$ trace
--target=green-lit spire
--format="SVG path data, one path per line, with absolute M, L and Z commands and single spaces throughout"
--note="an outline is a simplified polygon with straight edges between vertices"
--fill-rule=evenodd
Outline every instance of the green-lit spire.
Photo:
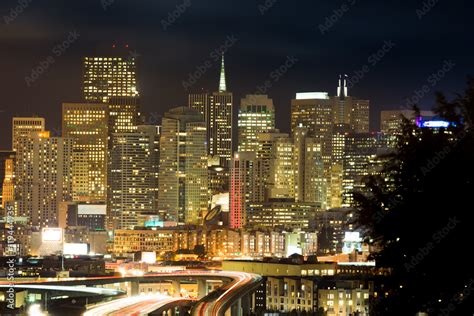
M 224 60 L 224 54 L 222 54 L 221 68 L 220 77 L 219 88 L 219 92 L 224 92 L 227 90 L 226 87 L 225 71 Z

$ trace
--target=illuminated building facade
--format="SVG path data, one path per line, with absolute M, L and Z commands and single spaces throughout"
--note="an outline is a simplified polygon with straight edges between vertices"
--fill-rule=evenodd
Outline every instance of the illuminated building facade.
M 166 112 L 162 120 L 162 130 L 160 140 L 160 157 L 158 210 L 165 213 L 168 219 L 182 223 L 190 223 L 197 224 L 206 213 L 208 208 L 208 161 L 206 141 L 206 123 L 200 112 L 188 107 L 177 107 Z
M 224 57 L 222 57 L 219 91 L 212 93 L 189 94 L 189 107 L 201 113 L 206 123 L 207 137 L 206 135 L 208 155 L 212 161 L 211 165 L 215 167 L 221 167 L 223 172 L 211 173 L 209 181 L 213 183 L 210 194 L 217 194 L 229 190 L 229 171 L 232 155 L 233 105 L 233 94 L 227 90 L 225 76 Z
M 230 208 L 230 228 L 241 228 L 246 225 L 247 217 L 247 204 L 255 198 L 254 194 L 258 177 L 256 153 L 254 152 L 237 152 L 234 156 L 231 172 Z
M 20 216 L 29 217 L 29 222 L 32 226 L 39 227 L 53 227 L 57 226 L 57 217 L 59 204 L 64 201 L 70 201 L 72 198 L 72 156 L 74 140 L 70 138 L 50 137 L 49 132 L 37 132 L 25 137 L 20 137 L 18 140 L 17 158 L 23 162 L 18 167 L 15 182 L 15 194 L 18 204 L 18 212 Z
M 45 130 L 45 119 L 38 117 L 14 117 L 12 121 L 12 150 L 17 152 L 18 146 L 18 142 L 20 137 L 29 136 L 31 132 L 41 132 Z
M 110 57 L 85 57 L 83 61 L 83 99 L 88 102 L 107 103 L 111 97 L 138 97 L 136 73 L 136 59 L 132 56 L 112 56 Z
M 14 201 L 14 187 L 13 185 L 14 175 L 15 151 L 10 151 L 0 150 L 0 204 L 2 208 L 5 208 L 6 203 Z
M 256 152 L 258 148 L 258 135 L 261 133 L 265 133 L 275 129 L 275 112 L 272 99 L 269 99 L 267 95 L 248 95 L 243 99 L 241 101 L 238 117 L 238 151 L 243 152 L 247 151 L 252 152 Z
M 87 183 L 88 187 L 87 194 L 83 196 L 83 192 L 77 192 L 73 195 L 82 196 L 82 201 L 94 202 L 106 200 L 107 168 L 108 119 L 108 108 L 106 104 L 83 103 L 64 103 L 62 111 L 62 132 L 64 137 L 73 138 L 75 141 L 74 150 L 81 151 L 86 155 L 80 162 L 83 168 L 85 158 L 87 165 Z
M 247 222 L 247 226 L 250 228 L 264 228 L 273 229 L 277 228 L 286 229 L 306 229 L 310 227 L 311 221 L 314 217 L 317 211 L 320 210 L 320 205 L 313 203 L 299 202 L 289 199 L 271 199 L 267 202 L 259 203 L 249 203 L 248 207 Z
M 348 207 L 353 206 L 353 192 L 359 192 L 363 193 L 365 189 L 364 178 L 375 172 L 378 161 L 378 157 L 383 154 L 386 154 L 389 147 L 390 137 L 380 133 L 347 133 L 345 140 L 345 145 L 343 161 L 343 168 L 342 185 L 343 189 L 342 196 L 342 207 Z
M 144 226 L 145 218 L 157 211 L 158 168 L 159 156 L 159 140 L 158 127 L 149 125 L 147 126 L 137 126 L 136 132 L 122 133 L 112 133 L 112 145 L 109 151 L 110 157 L 108 175 L 108 209 L 109 219 L 112 220 L 112 226 L 116 229 L 132 229 L 136 226 Z

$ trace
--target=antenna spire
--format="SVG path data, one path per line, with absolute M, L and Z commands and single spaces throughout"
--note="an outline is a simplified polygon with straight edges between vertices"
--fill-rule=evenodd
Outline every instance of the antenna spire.
M 221 69 L 220 76 L 219 88 L 219 92 L 223 92 L 227 91 L 226 86 L 225 69 L 224 58 L 224 54 L 222 53 Z

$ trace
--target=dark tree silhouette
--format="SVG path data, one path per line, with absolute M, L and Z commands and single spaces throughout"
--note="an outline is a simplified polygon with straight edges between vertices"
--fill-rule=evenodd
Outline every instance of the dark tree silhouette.
M 437 103 L 434 110 L 437 115 L 452 123 L 448 128 L 437 130 L 418 127 L 404 119 L 401 135 L 398 139 L 396 152 L 387 157 L 381 175 L 369 177 L 366 182 L 369 189 L 369 194 L 355 194 L 358 212 L 357 220 L 375 250 L 374 256 L 378 265 L 392 269 L 392 274 L 385 285 L 388 289 L 379 294 L 372 309 L 373 315 L 413 315 L 421 311 L 436 315 L 472 315 L 474 308 L 474 265 L 471 255 L 473 249 L 474 223 L 471 215 L 474 211 L 473 199 L 474 193 L 474 139 L 472 129 L 474 114 L 474 78 L 468 78 L 468 84 L 464 95 L 457 95 L 451 102 L 441 93 L 437 93 Z

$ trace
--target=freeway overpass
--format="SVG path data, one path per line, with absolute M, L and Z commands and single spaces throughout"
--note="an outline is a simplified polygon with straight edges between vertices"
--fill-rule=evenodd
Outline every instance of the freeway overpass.
M 82 286 L 92 287 L 109 284 L 118 283 L 131 282 L 131 295 L 138 295 L 139 283 L 159 283 L 165 281 L 171 281 L 174 287 L 179 287 L 181 281 L 196 281 L 198 285 L 199 300 L 193 309 L 192 314 L 196 316 L 222 316 L 226 315 L 236 316 L 247 315 L 250 310 L 250 296 L 261 283 L 263 279 L 258 275 L 242 272 L 220 271 L 202 271 L 187 270 L 168 273 L 147 274 L 142 276 L 115 276 L 83 278 L 71 278 L 55 280 L 48 280 L 26 281 L 15 282 L 15 289 L 28 289 L 28 286 L 35 285 L 68 287 L 71 289 L 77 289 Z M 206 293 L 206 280 L 218 280 L 223 281 L 224 285 L 211 293 Z M 0 282 L 0 286 L 2 285 L 7 286 L 6 282 Z M 43 291 L 48 292 L 47 287 Z

